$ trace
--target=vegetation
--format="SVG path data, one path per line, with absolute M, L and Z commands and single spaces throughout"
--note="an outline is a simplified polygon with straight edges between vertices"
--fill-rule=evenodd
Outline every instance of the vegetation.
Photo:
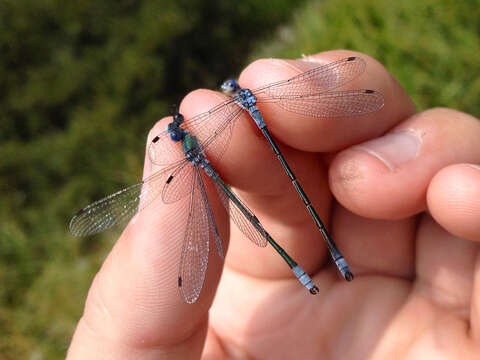
M 0 4 L 0 150 L 0 190 L 3 194 L 0 211 L 0 359 L 63 359 L 76 322 L 80 316 L 89 284 L 116 235 L 111 233 L 88 239 L 76 239 L 67 233 L 67 221 L 79 207 L 139 179 L 143 165 L 143 152 L 148 131 L 155 121 L 168 113 L 169 106 L 197 87 L 216 87 L 223 78 L 239 71 L 254 43 L 251 39 L 258 35 L 266 34 L 288 18 L 293 7 L 288 0 L 275 0 L 272 7 L 253 0 L 239 2 L 221 1 L 214 2 L 166 0 L 160 2 L 131 0 L 66 2 L 59 0 L 2 0 Z
M 118 233 L 111 233 L 86 239 L 75 239 L 67 233 L 67 223 L 75 209 L 140 178 L 146 135 L 156 119 L 166 115 L 170 104 L 178 102 L 185 93 L 199 87 L 216 88 L 221 80 L 240 71 L 241 67 L 257 57 L 293 57 L 334 48 L 350 48 L 370 54 L 380 60 L 400 81 L 422 109 L 434 106 L 449 106 L 479 116 L 480 70 L 480 7 L 478 1 L 428 0 L 395 2 L 342 0 L 295 2 L 284 0 L 261 2 L 253 0 L 209 2 L 205 1 L 165 0 L 160 2 L 131 0 L 66 2 L 58 0 L 2 0 L 0 7 L 0 192 L 0 359 L 62 359 L 83 306 L 90 281 Z
M 476 0 L 434 0 L 389 2 L 378 0 L 369 0 L 360 2 L 353 0 L 332 1 L 311 1 L 302 9 L 298 11 L 291 23 L 279 29 L 270 42 L 263 42 L 257 45 L 250 60 L 260 57 L 284 57 L 293 58 L 326 50 L 342 48 L 356 50 L 370 55 L 379 60 L 400 82 L 418 105 L 420 110 L 438 106 L 445 106 L 464 111 L 480 117 L 480 103 L 477 98 L 480 91 L 480 62 L 477 57 L 480 52 L 480 2 Z

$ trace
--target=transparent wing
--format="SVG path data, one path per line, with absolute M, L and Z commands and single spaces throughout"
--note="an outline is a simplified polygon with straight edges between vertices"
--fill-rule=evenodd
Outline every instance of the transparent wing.
M 377 111 L 383 107 L 384 103 L 384 99 L 381 93 L 376 92 L 372 90 L 351 90 L 347 91 L 337 91 L 310 95 L 293 98 L 285 99 L 278 103 L 277 105 L 286 110 L 291 112 L 308 116 L 325 118 L 342 117 L 361 115 Z
M 231 137 L 233 133 L 233 129 L 236 123 L 235 119 L 239 117 L 235 114 L 235 118 L 231 121 L 223 123 L 221 128 L 217 129 L 211 137 L 206 139 L 205 143 L 202 145 L 202 149 L 204 149 L 206 156 L 212 163 L 216 164 L 220 161 L 229 145 L 231 140 Z M 239 114 L 243 113 L 239 106 Z
M 252 91 L 256 97 L 258 102 L 280 102 L 291 97 L 297 97 L 310 94 L 316 94 L 337 88 L 344 85 L 357 77 L 364 72 L 366 65 L 365 61 L 358 57 L 349 57 L 308 70 L 289 79 L 270 84 Z M 305 65 L 312 64 L 305 61 Z
M 76 213 L 70 221 L 69 228 L 71 232 L 74 236 L 85 236 L 94 234 L 110 228 L 115 225 L 128 221 L 134 215 L 146 207 L 159 196 L 170 174 L 175 171 L 176 167 L 170 167 L 157 172 L 141 182 L 126 188 L 93 203 L 87 206 Z
M 181 141 L 176 143 L 172 141 L 169 134 L 166 130 L 156 135 L 149 145 L 148 148 L 148 154 L 150 159 L 152 163 L 159 165 L 170 165 L 181 161 L 185 159 L 185 155 L 182 149 Z
M 229 137 L 224 136 L 223 131 L 230 128 L 232 122 L 242 113 L 242 109 L 235 103 L 233 99 L 229 99 L 217 105 L 208 111 L 197 115 L 189 119 L 185 119 L 183 127 L 189 130 L 191 134 L 197 137 L 199 143 L 204 150 L 211 146 L 215 145 L 215 151 L 210 151 L 209 155 L 212 159 L 221 157 L 229 144 Z M 155 137 L 149 147 L 149 157 L 152 162 L 159 165 L 167 165 L 179 161 L 184 155 L 180 144 L 177 146 L 172 146 L 172 142 L 168 133 L 165 131 Z M 220 136 L 223 138 L 217 143 L 215 139 Z
M 204 191 L 198 170 L 192 173 L 190 205 L 180 263 L 178 281 L 179 290 L 185 302 L 192 304 L 197 300 L 201 292 L 205 278 L 208 262 L 210 233 L 211 231 L 208 216 L 208 209 L 203 198 Z
M 239 208 L 238 205 L 232 202 L 220 186 L 215 182 L 214 182 L 216 190 L 223 205 L 236 225 L 246 237 L 248 237 L 252 242 L 258 246 L 263 247 L 267 246 L 266 234 L 257 230 L 250 221 Z M 259 221 L 248 208 L 245 204 L 244 204 L 238 199 L 241 206 L 251 214 L 253 221 Z M 236 195 L 232 191 L 232 194 Z
M 232 98 L 216 106 L 212 110 L 198 115 L 185 121 L 185 128 L 189 130 L 192 135 L 196 136 L 202 148 L 208 155 L 208 159 L 214 163 L 220 159 L 229 145 L 234 124 L 243 111 L 235 102 Z
M 173 172 L 171 172 L 165 182 L 162 193 L 162 201 L 166 204 L 170 204 L 175 202 L 181 199 L 190 193 L 193 179 L 194 166 L 184 157 L 185 162 L 181 163 L 181 166 L 177 166 Z
M 200 175 L 198 167 L 195 167 L 196 172 L 198 173 L 197 177 L 200 183 L 201 183 L 202 197 L 205 208 L 206 208 L 211 232 L 213 236 L 219 257 L 223 260 L 224 256 L 223 246 L 214 217 L 208 198 L 205 188 L 203 180 L 201 175 Z

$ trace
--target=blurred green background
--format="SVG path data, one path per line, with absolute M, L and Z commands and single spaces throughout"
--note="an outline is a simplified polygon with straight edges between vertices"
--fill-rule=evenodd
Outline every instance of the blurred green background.
M 86 239 L 74 238 L 67 233 L 67 223 L 76 209 L 141 178 L 146 134 L 155 121 L 168 113 L 169 105 L 178 102 L 188 92 L 200 87 L 216 88 L 223 79 L 239 73 L 244 66 L 258 57 L 294 57 L 337 48 L 354 49 L 376 57 L 397 77 L 421 109 L 445 105 L 480 117 L 480 1 L 412 0 L 395 2 L 346 0 L 304 1 L 277 0 L 264 2 L 254 0 L 232 1 L 154 1 L 120 0 L 71 2 L 56 0 L 0 0 L 0 260 L 0 359 L 62 359 L 83 306 L 90 282 L 120 230 Z

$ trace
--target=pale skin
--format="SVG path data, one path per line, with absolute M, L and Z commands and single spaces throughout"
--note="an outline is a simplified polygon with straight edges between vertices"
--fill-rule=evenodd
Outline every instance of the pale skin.
M 319 233 L 270 148 L 253 123 L 246 118 L 238 120 L 230 145 L 220 163 L 214 164 L 223 177 L 257 216 L 268 231 L 313 278 L 320 290 L 317 296 L 310 295 L 293 277 L 288 267 L 271 247 L 257 248 L 228 220 L 217 200 L 211 196 L 217 223 L 228 250 L 224 263 L 220 260 L 212 243 L 206 280 L 199 300 L 193 305 L 184 304 L 177 289 L 178 265 L 181 247 L 178 234 L 171 236 L 177 226 L 168 222 L 168 214 L 181 210 L 182 204 L 162 205 L 144 210 L 127 226 L 94 280 L 68 352 L 68 359 L 344 359 L 480 359 L 480 166 L 480 122 L 472 116 L 455 110 L 439 108 L 418 112 L 406 92 L 381 64 L 366 55 L 340 50 L 316 54 L 308 59 L 322 63 L 354 55 L 360 56 L 368 62 L 366 72 L 344 88 L 365 88 L 380 91 L 385 97 L 385 108 L 369 115 L 346 119 L 311 119 L 284 111 L 272 104 L 260 107 L 270 130 L 355 274 L 355 280 L 348 283 L 340 277 L 332 263 Z M 295 63 L 267 59 L 254 62 L 243 71 L 239 79 L 241 86 L 251 88 L 290 77 L 299 72 Z M 198 90 L 185 97 L 180 109 L 186 118 L 207 110 L 224 99 L 224 95 L 209 90 Z M 163 119 L 151 130 L 150 140 L 170 119 Z M 145 177 L 157 170 L 146 158 Z

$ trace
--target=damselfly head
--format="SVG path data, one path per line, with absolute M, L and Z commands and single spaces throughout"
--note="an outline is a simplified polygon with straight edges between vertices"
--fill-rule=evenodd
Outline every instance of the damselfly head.
M 174 120 L 173 122 L 168 124 L 166 131 L 169 133 L 171 140 L 177 142 L 182 140 L 184 136 L 185 131 L 181 127 L 180 128 L 178 123 Z
M 178 128 L 175 130 L 170 132 L 170 136 L 171 140 L 177 142 L 182 140 L 184 136 L 184 134 L 183 129 L 179 128 Z
M 176 124 L 180 124 L 184 122 L 184 118 L 183 115 L 177 112 L 173 116 L 173 122 L 178 123 Z
M 228 79 L 230 80 L 225 81 L 221 86 L 222 91 L 227 94 L 230 95 L 234 94 L 240 87 L 236 81 L 232 79 Z

